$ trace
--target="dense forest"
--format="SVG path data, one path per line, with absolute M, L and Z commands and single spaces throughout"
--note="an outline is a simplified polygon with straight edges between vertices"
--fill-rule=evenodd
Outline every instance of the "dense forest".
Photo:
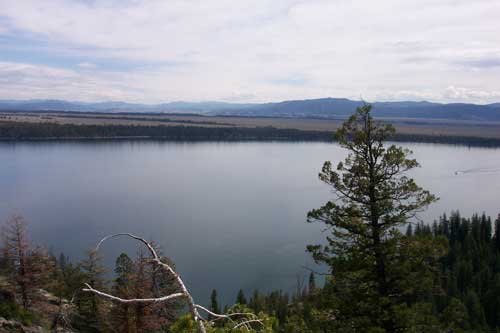
M 370 105 L 362 105 L 336 133 L 335 139 L 348 153 L 347 158 L 334 167 L 330 161 L 325 161 L 318 178 L 332 189 L 333 199 L 307 213 L 307 222 L 324 225 L 326 236 L 324 242 L 305 246 L 312 257 L 323 268 L 322 272 L 311 271 L 307 283 L 298 282 L 296 291 L 254 291 L 250 294 L 238 291 L 233 304 L 220 304 L 214 289 L 209 300 L 194 300 L 170 259 L 155 243 L 130 234 L 118 234 L 105 237 L 79 262 L 74 262 L 62 254 L 57 256 L 30 242 L 26 221 L 20 216 L 13 216 L 3 225 L 0 264 L 0 318 L 0 324 L 9 326 L 14 331 L 27 331 L 27 327 L 39 324 L 40 330 L 90 332 L 371 332 L 500 332 L 500 215 L 495 221 L 483 214 L 465 218 L 457 211 L 433 221 L 418 221 L 417 214 L 439 199 L 405 174 L 419 165 L 409 150 L 386 142 L 394 137 L 396 130 L 390 125 L 372 119 Z M 141 244 L 134 259 L 124 252 L 117 257 L 111 280 L 107 274 L 98 251 L 101 244 L 117 237 L 131 237 Z
M 6 141 L 19 140 L 52 140 L 77 139 L 81 140 L 112 139 L 146 139 L 180 141 L 264 141 L 272 140 L 281 141 L 332 141 L 331 132 L 321 131 L 290 129 L 280 129 L 273 127 L 214 127 L 194 126 L 189 124 L 168 126 L 122 125 L 85 125 L 0 121 L 0 140 Z M 472 146 L 500 147 L 500 139 L 483 137 L 426 135 L 414 134 L 396 134 L 390 140 L 401 142 L 419 142 L 456 144 Z

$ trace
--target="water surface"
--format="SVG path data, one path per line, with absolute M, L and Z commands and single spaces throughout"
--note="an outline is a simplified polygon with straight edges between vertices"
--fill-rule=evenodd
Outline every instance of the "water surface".
M 316 178 L 324 160 L 337 162 L 345 157 L 345 152 L 337 144 L 257 142 L 243 143 L 75 142 L 59 143 L 0 143 L 0 219 L 5 220 L 11 213 L 21 213 L 28 219 L 32 238 L 56 252 L 62 251 L 76 260 L 105 234 L 120 232 L 132 232 L 157 241 L 172 259 L 199 302 L 206 303 L 212 288 L 217 288 L 223 302 L 232 302 L 239 287 L 248 294 L 254 289 L 277 289 L 294 290 L 297 279 L 309 274 L 303 267 L 312 265 L 304 249 L 307 244 L 317 242 L 324 238 L 321 226 L 306 224 L 305 219 L 307 211 L 318 207 L 331 197 L 331 191 Z M 500 150 L 447 145 L 407 144 L 423 167 L 412 173 L 418 183 L 442 198 L 420 217 L 430 223 L 441 214 L 457 208 L 466 216 L 476 212 L 496 216 L 500 211 Z M 135 251 L 132 242 L 114 241 L 104 247 L 105 260 L 110 266 L 122 250 Z

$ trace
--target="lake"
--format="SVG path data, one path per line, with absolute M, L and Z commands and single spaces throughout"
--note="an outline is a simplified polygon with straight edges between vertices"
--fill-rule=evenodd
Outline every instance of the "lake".
M 305 223 L 308 210 L 319 207 L 331 197 L 331 190 L 316 178 L 325 159 L 336 163 L 347 155 L 337 144 L 321 143 L 252 142 L 236 143 L 184 143 L 144 142 L 74 142 L 0 143 L 0 219 L 4 220 L 14 213 L 21 213 L 28 220 L 31 237 L 57 254 L 62 251 L 76 261 L 104 235 L 121 232 L 131 232 L 156 241 L 161 245 L 164 253 L 173 259 L 179 272 L 199 303 L 207 303 L 212 289 L 217 289 L 223 303 L 233 302 L 240 287 L 249 295 L 253 289 L 265 290 L 274 289 L 294 290 L 298 280 L 310 274 L 302 266 L 314 267 L 305 250 L 307 244 L 316 243 L 325 238 L 321 226 Z M 418 183 L 442 199 L 420 217 L 430 223 L 444 213 L 458 208 L 466 216 L 483 212 L 494 217 L 500 212 L 500 149 L 428 144 L 403 144 L 414 152 L 422 167 L 412 173 Z M 135 244 L 125 240 L 115 240 L 104 245 L 103 253 L 110 269 L 115 259 L 124 250 L 134 254 Z

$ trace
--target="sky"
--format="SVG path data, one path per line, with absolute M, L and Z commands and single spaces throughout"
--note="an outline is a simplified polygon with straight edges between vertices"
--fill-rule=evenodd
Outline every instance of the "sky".
M 306 0 L 48 0 L 0 0 L 0 99 L 58 99 L 88 101 L 120 101 L 150 103 L 189 101 L 263 102 L 328 97 L 363 99 L 371 101 L 412 100 L 483 103 L 500 102 L 500 1 L 496 0 Z

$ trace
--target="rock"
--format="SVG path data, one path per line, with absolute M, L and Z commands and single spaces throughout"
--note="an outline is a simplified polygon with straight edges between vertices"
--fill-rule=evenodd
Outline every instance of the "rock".
M 8 332 L 19 331 L 23 332 L 22 327 L 23 325 L 20 323 L 16 321 L 12 320 L 8 320 L 2 317 L 0 317 L 0 332 Z
M 39 333 L 50 332 L 40 327 L 42 326 L 32 326 L 28 327 L 23 325 L 19 322 L 14 320 L 8 320 L 2 317 L 0 317 L 0 333 L 16 332 L 31 333 Z

